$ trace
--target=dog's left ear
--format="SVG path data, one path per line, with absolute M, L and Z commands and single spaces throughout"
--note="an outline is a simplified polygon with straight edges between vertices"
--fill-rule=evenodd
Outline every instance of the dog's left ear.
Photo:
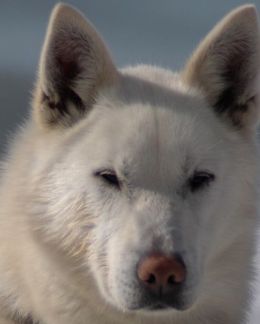
M 108 50 L 103 41 L 93 26 L 84 18 L 82 14 L 72 7 L 64 4 L 58 4 L 54 9 L 51 16 L 40 60 L 38 78 L 35 91 L 34 100 L 34 117 L 39 125 L 50 128 L 71 126 L 86 114 L 93 106 L 100 91 L 105 88 L 113 86 L 117 78 L 117 71 L 113 63 Z
M 200 90 L 204 96 L 205 95 L 208 102 L 214 108 L 216 112 L 234 125 L 239 128 L 250 129 L 254 128 L 258 119 L 258 109 L 257 100 L 259 89 L 258 81 L 260 66 L 260 36 L 257 12 L 253 5 L 245 5 L 235 10 L 225 17 L 209 34 L 202 42 L 191 58 L 188 62 L 182 74 L 183 79 L 185 83 Z

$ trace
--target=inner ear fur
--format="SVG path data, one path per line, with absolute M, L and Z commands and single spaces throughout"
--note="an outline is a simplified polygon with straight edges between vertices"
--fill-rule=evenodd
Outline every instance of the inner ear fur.
M 258 115 L 258 97 L 260 57 L 259 28 L 258 18 L 256 10 L 253 5 L 245 5 L 233 11 L 220 22 L 216 26 L 201 43 L 188 62 L 182 74 L 183 81 L 193 87 L 197 88 L 206 98 L 209 104 L 217 113 L 225 118 L 235 126 L 240 128 L 247 127 L 252 127 L 256 120 Z
M 105 87 L 110 87 L 116 82 L 117 76 L 117 72 L 109 53 L 103 41 L 95 29 L 78 11 L 71 7 L 63 4 L 58 4 L 52 12 L 40 60 L 38 76 L 35 89 L 33 107 L 34 105 L 34 116 L 38 123 L 45 127 L 68 126 L 73 124 L 81 118 L 91 109 L 100 90 Z

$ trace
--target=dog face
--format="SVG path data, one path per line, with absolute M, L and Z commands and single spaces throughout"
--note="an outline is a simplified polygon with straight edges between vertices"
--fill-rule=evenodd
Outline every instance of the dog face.
M 198 118 L 181 107 L 182 110 L 178 112 L 178 103 L 172 101 L 173 108 L 151 107 L 142 104 L 109 110 L 105 118 L 93 133 L 103 140 L 89 153 L 93 158 L 93 164 L 88 174 L 89 194 L 94 205 L 99 207 L 97 213 L 95 207 L 91 212 L 97 221 L 92 247 L 92 254 L 98 258 L 91 263 L 94 273 L 105 296 L 124 309 L 135 309 L 159 305 L 180 308 L 186 307 L 193 299 L 200 280 L 200 272 L 203 268 L 207 251 L 204 240 L 210 241 L 215 216 L 216 204 L 223 200 L 223 185 L 229 189 L 231 184 L 223 181 L 224 175 L 230 167 L 223 169 L 216 156 L 230 162 L 229 151 L 223 148 L 220 143 L 224 141 L 221 135 L 221 127 L 214 122 L 213 116 L 204 115 L 206 127 L 201 126 L 202 115 Z M 180 259 L 180 275 L 185 278 L 171 285 L 161 283 L 165 290 L 160 298 L 156 295 L 157 286 L 145 283 L 156 270 L 152 265 L 143 270 L 147 273 L 147 279 L 141 280 L 138 270 L 146 260 L 155 254 L 174 259 L 178 255 Z M 174 276 L 178 276 L 178 270 L 174 266 L 168 270 Z M 83 153 L 82 162 L 88 153 L 80 146 Z M 213 123 L 207 124 L 208 117 Z M 206 141 L 204 134 L 208 134 Z M 119 126 L 114 130 L 115 124 Z
M 239 233 L 247 234 L 248 219 L 243 216 L 252 209 L 251 200 L 254 194 L 253 182 L 255 158 L 254 135 L 257 95 L 255 84 L 257 79 L 258 28 L 254 7 L 247 6 L 232 13 L 220 23 L 198 48 L 181 74 L 175 74 L 158 68 L 143 66 L 117 71 L 102 41 L 93 28 L 79 13 L 64 5 L 59 5 L 52 16 L 41 60 L 39 78 L 36 89 L 34 107 L 34 119 L 40 139 L 37 150 L 39 179 L 35 202 L 42 215 L 34 218 L 43 241 L 54 246 L 76 270 L 96 282 L 98 292 L 110 303 L 122 310 L 155 310 L 165 308 L 184 310 L 192 307 L 196 302 L 221 289 L 223 274 L 230 267 L 224 253 L 235 241 Z M 239 252 L 234 252 L 234 259 L 239 260 Z M 88 290 L 88 281 L 80 283 Z M 239 207 L 235 202 L 241 201 Z

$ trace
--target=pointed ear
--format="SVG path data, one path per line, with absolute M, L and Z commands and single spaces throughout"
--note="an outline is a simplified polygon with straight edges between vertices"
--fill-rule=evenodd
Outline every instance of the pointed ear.
M 117 71 L 113 64 L 109 54 L 102 40 L 92 25 L 77 11 L 71 7 L 63 4 L 58 4 L 54 9 L 51 16 L 40 60 L 39 73 L 34 98 L 34 116 L 41 125 L 48 126 L 67 126 L 71 125 L 89 111 L 94 103 L 99 91 L 104 87 L 112 85 L 115 81 L 117 77 Z
M 232 124 L 240 128 L 252 128 L 256 121 L 258 113 L 257 99 L 259 90 L 258 87 L 258 78 L 260 66 L 260 39 L 258 20 L 256 9 L 253 5 L 245 5 L 235 10 L 225 17 L 209 34 L 202 42 L 189 61 L 182 74 L 183 79 L 185 83 L 200 90 L 207 100 L 217 113 L 228 119 Z

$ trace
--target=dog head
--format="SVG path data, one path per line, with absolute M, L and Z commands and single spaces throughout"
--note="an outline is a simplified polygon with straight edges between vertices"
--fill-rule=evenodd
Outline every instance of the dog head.
M 130 67 L 119 71 L 115 68 L 107 49 L 95 29 L 75 10 L 65 5 L 58 5 L 52 14 L 41 58 L 38 79 L 35 92 L 33 116 L 38 141 L 35 150 L 36 177 L 35 202 L 40 213 L 33 218 L 44 242 L 50 244 L 67 258 L 76 271 L 91 277 L 97 285 L 97 291 L 110 303 L 122 310 L 148 310 L 167 308 L 182 310 L 190 308 L 204 298 L 221 299 L 225 292 L 224 286 L 230 275 L 239 286 L 239 278 L 245 271 L 240 262 L 251 252 L 242 239 L 236 249 L 232 248 L 241 237 L 249 237 L 253 218 L 249 216 L 253 209 L 255 166 L 255 127 L 258 116 L 257 89 L 259 46 L 258 22 L 254 7 L 247 6 L 237 9 L 220 22 L 199 46 L 180 74 L 149 66 Z M 88 291 L 88 281 L 83 276 L 80 280 L 81 289 Z

